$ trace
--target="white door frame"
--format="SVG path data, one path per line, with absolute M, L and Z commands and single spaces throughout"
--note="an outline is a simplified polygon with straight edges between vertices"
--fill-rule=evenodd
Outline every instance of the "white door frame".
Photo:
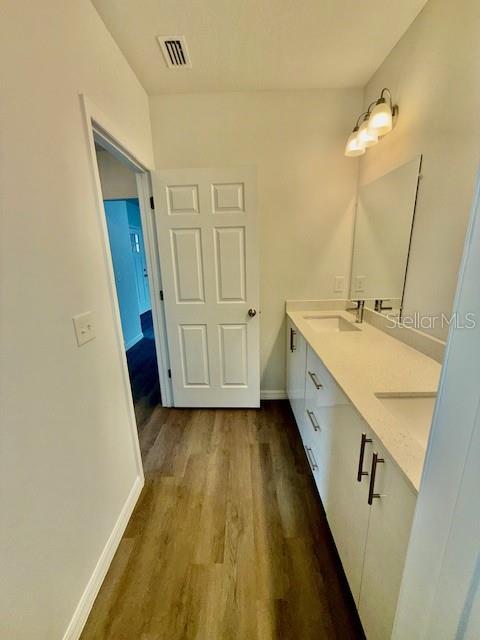
M 138 439 L 138 433 L 123 338 L 119 308 L 105 216 L 102 191 L 95 148 L 95 140 L 99 141 L 104 148 L 135 171 L 147 266 L 149 273 L 149 286 L 152 308 L 152 314 L 162 405 L 166 407 L 172 406 L 172 392 L 171 381 L 168 374 L 170 368 L 163 303 L 160 299 L 161 275 L 154 225 L 153 214 L 150 204 L 151 186 L 149 170 L 153 169 L 141 162 L 129 148 L 125 141 L 128 137 L 118 131 L 85 95 L 81 93 L 80 100 L 89 146 L 89 156 L 97 204 L 97 214 L 102 236 L 104 253 L 108 274 L 110 299 L 113 311 L 117 348 L 122 365 L 122 373 L 125 395 L 130 418 L 130 424 L 139 473 L 143 476 L 143 470 Z

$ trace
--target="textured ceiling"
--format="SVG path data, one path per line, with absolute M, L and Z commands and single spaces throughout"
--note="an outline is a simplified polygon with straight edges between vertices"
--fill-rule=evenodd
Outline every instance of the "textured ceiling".
M 101 17 L 148 93 L 152 95 L 163 93 L 328 88 L 363 86 L 379 66 L 425 4 L 426 0 L 280 0 L 124 0 L 92 0 Z M 182 35 L 186 37 L 193 68 L 168 70 L 156 40 L 156 35 Z

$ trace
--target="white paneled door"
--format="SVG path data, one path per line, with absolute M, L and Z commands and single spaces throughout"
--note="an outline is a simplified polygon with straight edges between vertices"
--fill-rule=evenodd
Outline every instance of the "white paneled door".
M 259 307 L 258 224 L 256 205 L 256 171 L 252 168 L 224 169 L 187 169 L 154 171 L 152 175 L 157 233 L 162 274 L 168 342 L 171 363 L 174 404 L 178 407 L 259 407 Z

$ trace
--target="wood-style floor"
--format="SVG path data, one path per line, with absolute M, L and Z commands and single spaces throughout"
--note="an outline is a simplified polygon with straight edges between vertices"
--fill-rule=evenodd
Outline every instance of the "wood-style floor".
M 191 410 L 156 408 L 139 431 L 146 478 L 146 484 L 80 639 L 84 640 L 289 640 L 356 639 L 364 637 L 344 578 L 287 402 L 268 402 L 259 410 Z

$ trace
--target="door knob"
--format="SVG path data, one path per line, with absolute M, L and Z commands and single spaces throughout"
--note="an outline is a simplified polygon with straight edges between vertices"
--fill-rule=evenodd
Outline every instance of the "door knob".
M 256 314 L 256 309 L 251 308 L 251 309 L 248 310 L 248 315 L 253 318 Z

